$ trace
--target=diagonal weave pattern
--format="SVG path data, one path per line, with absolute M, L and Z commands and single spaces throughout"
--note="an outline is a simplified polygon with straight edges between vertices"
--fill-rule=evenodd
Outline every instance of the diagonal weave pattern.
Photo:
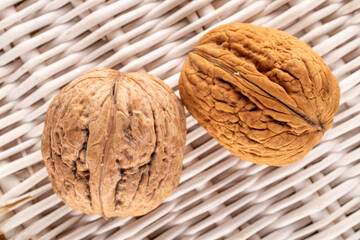
M 7 0 L 0 3 L 0 238 L 19 239 L 190 239 L 305 239 L 360 239 L 360 21 L 360 0 L 318 0 L 241 0 L 157 1 L 52 0 Z M 106 221 L 98 216 L 84 215 L 65 206 L 53 192 L 49 183 L 40 152 L 40 143 L 45 112 L 50 102 L 63 86 L 83 73 L 95 67 L 105 67 L 128 71 L 145 71 L 162 79 L 178 93 L 177 84 L 182 64 L 187 54 L 203 34 L 216 26 L 232 22 L 249 22 L 286 31 L 311 45 L 330 67 L 339 82 L 341 93 L 340 108 L 334 120 L 334 126 L 324 136 L 321 142 L 301 162 L 281 168 L 256 165 L 240 160 L 218 145 L 187 112 L 187 143 L 180 186 L 160 207 L 145 216 L 137 218 L 115 218 Z

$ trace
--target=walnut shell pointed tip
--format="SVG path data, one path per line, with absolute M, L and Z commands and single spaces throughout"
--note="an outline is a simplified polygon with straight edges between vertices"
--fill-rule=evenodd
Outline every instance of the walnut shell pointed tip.
M 47 111 L 42 141 L 42 153 L 51 183 L 56 194 L 69 206 L 87 214 L 96 214 L 108 218 L 117 216 L 123 217 L 144 215 L 159 206 L 164 199 L 172 193 L 179 183 L 182 167 L 186 133 L 186 125 L 184 109 L 180 101 L 169 87 L 159 79 L 146 73 L 124 73 L 109 69 L 96 69 L 84 74 L 64 87 L 51 103 Z
M 182 102 L 193 116 L 218 142 L 235 155 L 244 160 L 259 164 L 278 166 L 287 165 L 299 161 L 320 141 L 324 132 L 330 128 L 339 105 L 340 91 L 337 81 L 327 65 L 308 45 L 296 38 L 282 31 L 243 23 L 234 23 L 217 27 L 204 35 L 189 54 L 183 66 L 179 82 L 179 88 Z

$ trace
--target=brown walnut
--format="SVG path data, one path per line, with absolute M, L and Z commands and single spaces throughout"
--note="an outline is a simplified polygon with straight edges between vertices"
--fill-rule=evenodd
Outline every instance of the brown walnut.
M 88 214 L 97 214 L 107 218 L 118 216 L 123 217 L 143 215 L 154 209 L 177 187 L 181 174 L 186 134 L 185 117 L 184 109 L 180 101 L 169 87 L 159 79 L 146 73 L 122 73 L 118 71 L 109 69 L 95 69 L 81 76 L 63 88 L 51 103 L 47 111 L 44 130 L 42 138 L 42 153 L 52 186 L 57 195 L 70 207 Z
M 179 85 L 180 95 L 185 106 L 194 117 L 215 139 L 232 153 L 240 158 L 254 163 L 278 166 L 290 164 L 301 160 L 320 140 L 326 130 L 330 128 L 339 104 L 339 97 L 340 93 L 338 83 L 326 64 L 308 45 L 296 38 L 282 31 L 241 23 L 235 23 L 218 27 L 205 34 L 196 45 L 194 49 L 188 56 L 182 69 Z

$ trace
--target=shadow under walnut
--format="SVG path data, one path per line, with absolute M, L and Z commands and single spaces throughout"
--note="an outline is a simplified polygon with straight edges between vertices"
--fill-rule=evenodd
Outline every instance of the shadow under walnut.
M 309 46 L 298 39 L 282 31 L 241 23 L 234 23 L 218 27 L 205 34 L 196 45 L 194 49 L 188 56 L 182 69 L 179 85 L 180 95 L 185 106 L 194 117 L 215 139 L 232 153 L 244 160 L 260 164 L 279 166 L 291 164 L 300 160 L 319 142 L 323 135 L 331 126 L 339 104 L 340 91 L 337 81 L 326 64 Z
M 69 206 L 87 214 L 97 214 L 107 218 L 118 216 L 123 217 L 143 215 L 160 205 L 163 200 L 174 191 L 180 180 L 186 135 L 185 116 L 184 109 L 180 101 L 169 87 L 159 79 L 146 73 L 122 73 L 118 71 L 109 69 L 95 69 L 81 76 L 63 88 L 50 104 L 46 116 L 44 131 L 42 137 L 42 153 L 52 186 L 57 195 Z

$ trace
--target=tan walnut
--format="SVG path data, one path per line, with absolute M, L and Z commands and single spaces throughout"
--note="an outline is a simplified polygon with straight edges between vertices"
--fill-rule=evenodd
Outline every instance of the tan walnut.
M 179 85 L 180 95 L 185 106 L 193 116 L 215 139 L 232 153 L 242 159 L 259 164 L 273 165 L 278 166 L 290 164 L 300 160 L 319 142 L 326 130 L 330 128 L 339 104 L 339 97 L 340 93 L 338 83 L 326 64 L 309 46 L 298 39 L 282 31 L 241 23 L 222 25 L 210 31 L 201 38 L 188 56 L 182 69 Z
M 69 206 L 87 214 L 97 214 L 107 218 L 118 216 L 123 217 L 143 215 L 160 205 L 163 200 L 174 191 L 178 184 L 181 174 L 186 134 L 185 117 L 184 109 L 180 101 L 171 89 L 159 79 L 146 73 L 124 73 L 109 69 L 95 69 L 81 76 L 63 88 L 50 104 L 46 116 L 44 131 L 42 137 L 42 153 L 51 183 L 56 194 Z

